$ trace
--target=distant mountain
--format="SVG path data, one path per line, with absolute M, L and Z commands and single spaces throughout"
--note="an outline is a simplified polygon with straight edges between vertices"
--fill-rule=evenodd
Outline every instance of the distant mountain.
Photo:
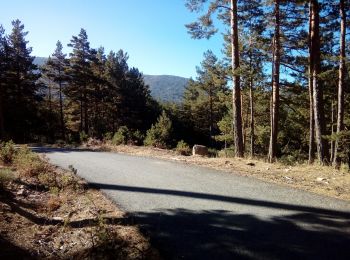
M 156 100 L 168 102 L 174 102 L 178 103 L 182 101 L 182 99 L 185 87 L 188 83 L 188 79 L 182 77 L 170 75 L 144 75 L 144 80 L 146 84 L 150 87 L 151 94 Z M 45 64 L 48 58 L 42 57 L 35 57 L 34 62 L 36 65 L 41 66 Z
M 41 57 L 35 57 L 35 59 L 34 59 L 33 63 L 39 66 L 41 66 L 45 64 L 48 59 L 49 58 Z
M 183 77 L 168 75 L 144 75 L 144 80 L 147 85 L 149 85 L 151 91 L 151 95 L 156 99 L 162 101 L 181 102 L 183 95 L 185 87 L 188 83 L 188 79 Z

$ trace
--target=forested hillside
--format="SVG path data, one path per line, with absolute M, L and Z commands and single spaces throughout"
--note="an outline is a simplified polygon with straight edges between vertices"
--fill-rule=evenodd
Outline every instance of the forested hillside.
M 27 33 L 19 20 L 14 21 L 12 32 L 0 31 L 1 79 L 0 114 L 0 129 L 1 139 L 13 139 L 18 142 L 42 141 L 47 142 L 81 142 L 89 137 L 111 139 L 116 143 L 143 144 L 166 148 L 198 143 L 211 147 L 213 155 L 263 157 L 273 164 L 276 160 L 288 163 L 303 162 L 329 164 L 339 167 L 350 163 L 349 66 L 348 22 L 349 8 L 347 1 L 339 0 L 330 5 L 328 1 L 261 1 L 186 0 L 186 8 L 198 15 L 198 19 L 186 26 L 193 39 L 209 38 L 217 32 L 223 32 L 223 48 L 224 58 L 220 59 L 210 50 L 204 53 L 203 60 L 197 68 L 197 75 L 186 83 L 186 79 L 167 76 L 143 76 L 138 69 L 128 67 L 128 53 L 123 50 L 106 53 L 102 47 L 97 49 L 90 46 L 87 32 L 83 29 L 69 41 L 69 54 L 65 54 L 59 40 L 51 56 L 38 68 L 32 60 L 30 43 L 25 40 Z M 183 94 L 181 87 L 186 84 Z
M 170 75 L 150 75 L 144 74 L 143 77 L 145 84 L 148 85 L 151 92 L 151 96 L 157 100 L 164 102 L 172 102 L 181 103 L 183 96 L 185 87 L 188 81 L 188 79 L 182 77 Z M 37 65 L 37 66 L 41 66 L 45 64 L 48 58 L 42 57 L 35 57 L 33 63 Z
M 146 85 L 150 86 L 151 95 L 157 100 L 165 102 L 173 102 L 180 103 L 183 97 L 185 86 L 187 85 L 188 79 L 182 77 L 170 75 L 144 75 L 144 80 Z

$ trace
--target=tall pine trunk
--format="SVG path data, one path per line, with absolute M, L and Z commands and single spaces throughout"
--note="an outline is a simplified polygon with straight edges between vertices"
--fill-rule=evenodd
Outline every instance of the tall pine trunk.
M 271 122 L 270 139 L 269 148 L 268 161 L 271 163 L 276 160 L 277 148 L 278 123 L 279 117 L 279 88 L 280 66 L 280 51 L 281 47 L 280 42 L 280 19 L 279 4 L 279 0 L 274 0 L 275 8 L 274 12 L 275 18 L 275 29 L 273 43 L 273 47 L 272 82 L 272 101 Z
M 319 81 L 320 67 L 320 44 L 319 21 L 319 5 L 318 0 L 310 0 L 311 10 L 310 16 L 311 14 L 310 48 L 312 64 L 311 69 L 312 82 L 313 94 L 313 105 L 315 125 L 316 143 L 318 158 L 321 164 L 326 164 L 329 162 L 329 158 L 328 143 L 324 137 L 325 133 L 325 120 L 324 115 L 323 94 L 323 90 L 321 86 Z
M 232 60 L 233 86 L 233 128 L 234 132 L 235 154 L 236 157 L 244 157 L 242 125 L 241 102 L 240 76 L 238 71 L 240 66 L 239 57 L 238 31 L 237 5 L 237 0 L 231 0 L 231 8 L 230 12 L 231 20 L 230 18 L 231 26 L 231 38 Z
M 311 3 L 309 6 L 309 36 L 308 36 L 309 54 L 308 80 L 309 96 L 309 147 L 309 157 L 308 162 L 309 164 L 313 164 L 315 159 L 315 124 L 314 115 L 313 94 L 313 86 L 312 75 L 313 61 L 311 55 Z
M 253 81 L 252 79 L 250 80 L 249 89 L 250 108 L 250 153 L 251 157 L 253 157 L 255 153 L 255 148 L 254 146 L 255 142 L 255 138 L 254 119 L 254 102 L 253 85 Z
M 341 22 L 340 37 L 340 46 L 339 69 L 339 75 L 338 90 L 337 123 L 337 131 L 336 129 L 337 136 L 335 145 L 334 156 L 334 166 L 339 169 L 341 162 L 339 155 L 339 149 L 340 151 L 339 142 L 339 137 L 340 133 L 344 130 L 344 81 L 346 71 L 345 68 L 345 63 L 346 53 L 345 49 L 346 39 L 346 22 L 345 1 L 341 0 L 339 2 Z
M 4 121 L 3 104 L 3 90 L 1 87 L 0 92 L 0 139 L 3 140 L 5 136 L 3 135 L 5 135 L 4 126 Z
M 60 121 L 61 133 L 61 137 L 64 141 L 66 138 L 65 131 L 64 116 L 63 109 L 63 105 L 62 88 L 62 82 L 60 79 L 59 84 L 59 96 L 60 112 Z

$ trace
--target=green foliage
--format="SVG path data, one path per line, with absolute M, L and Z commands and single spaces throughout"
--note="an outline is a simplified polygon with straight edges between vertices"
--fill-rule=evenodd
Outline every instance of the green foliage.
M 87 133 L 84 132 L 86 131 L 83 131 L 79 133 L 79 139 L 81 143 L 83 143 L 87 141 L 89 137 Z
M 232 158 L 235 157 L 235 151 L 234 147 L 230 147 L 219 151 L 218 153 L 218 157 Z
M 118 130 L 114 135 L 111 142 L 112 142 L 113 145 L 125 145 L 127 144 L 129 139 L 130 139 L 130 133 L 129 129 L 125 126 L 121 126 Z
M 0 143 L 0 157 L 1 161 L 5 164 L 12 164 L 13 161 L 15 156 L 16 150 L 14 146 L 14 145 L 13 141 L 7 141 L 9 142 L 4 142 Z
M 108 132 L 104 134 L 103 140 L 106 141 L 111 141 L 113 137 L 113 133 L 112 132 Z
M 160 148 L 165 148 L 169 146 L 171 139 L 172 127 L 172 123 L 170 119 L 165 112 L 164 110 L 161 115 L 159 117 L 156 123 L 153 125 L 151 127 L 147 132 L 146 137 L 143 143 L 147 146 L 152 146 Z
M 141 145 L 145 137 L 143 133 L 139 130 L 135 130 L 137 131 L 131 132 L 131 139 L 133 144 L 137 145 Z
M 6 183 L 11 181 L 15 179 L 15 176 L 13 171 L 9 169 L 0 169 L 0 188 L 2 188 Z
M 175 149 L 178 154 L 183 155 L 187 155 L 185 156 L 191 155 L 191 149 L 189 145 L 185 142 L 182 140 L 180 140 L 177 144 L 176 149 Z

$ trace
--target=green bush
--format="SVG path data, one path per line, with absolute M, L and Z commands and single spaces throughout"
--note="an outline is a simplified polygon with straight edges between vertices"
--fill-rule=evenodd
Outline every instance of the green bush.
M 125 126 L 121 126 L 118 130 L 114 135 L 112 139 L 112 144 L 114 145 L 118 145 L 127 144 L 129 139 L 130 139 L 130 133 L 129 129 Z
M 112 132 L 108 132 L 104 134 L 103 140 L 106 141 L 111 141 L 113 137 L 113 133 Z
M 167 148 L 170 142 L 171 138 L 172 127 L 172 123 L 170 119 L 166 114 L 164 110 L 160 116 L 159 116 L 157 121 L 147 132 L 145 140 L 144 139 L 144 144 L 147 146 L 152 146 L 160 148 Z
M 83 131 L 79 133 L 79 139 L 81 143 L 86 142 L 87 141 L 89 137 L 87 133 L 84 132 L 86 131 Z
M 12 170 L 8 169 L 0 169 L 0 188 L 2 188 L 5 184 L 6 183 L 10 181 L 15 179 L 15 176 Z
M 218 157 L 218 153 L 217 149 L 213 148 L 209 148 L 208 151 L 208 156 L 211 157 Z
M 14 145 L 13 141 L 9 141 L 7 142 L 2 142 L 0 145 L 0 157 L 1 161 L 5 164 L 11 164 L 13 161 L 15 156 L 16 150 L 14 146 Z
M 219 151 L 218 153 L 218 157 L 224 157 L 231 158 L 235 157 L 235 149 L 232 147 L 228 147 L 230 148 L 226 148 L 226 152 L 225 149 Z
M 143 133 L 141 131 L 137 130 L 131 133 L 131 138 L 132 144 L 139 145 L 141 145 L 145 137 Z
M 190 146 L 187 143 L 182 140 L 178 142 L 175 150 L 176 150 L 177 153 L 181 155 L 187 155 L 185 156 L 191 155 L 191 150 Z

